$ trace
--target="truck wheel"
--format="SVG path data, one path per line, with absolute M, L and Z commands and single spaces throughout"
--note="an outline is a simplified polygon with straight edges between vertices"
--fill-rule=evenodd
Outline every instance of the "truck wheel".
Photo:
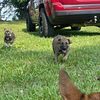
M 27 31 L 30 32 L 34 32 L 36 29 L 36 25 L 33 23 L 31 18 L 28 12 L 27 11 L 26 18 L 26 23 Z
M 73 26 L 75 27 L 71 26 L 71 29 L 74 30 L 81 30 L 81 27 L 77 26 Z
M 45 13 L 44 9 L 43 8 L 40 10 L 39 17 L 39 34 L 42 36 L 48 37 L 52 35 L 54 31 L 53 27 L 49 22 Z

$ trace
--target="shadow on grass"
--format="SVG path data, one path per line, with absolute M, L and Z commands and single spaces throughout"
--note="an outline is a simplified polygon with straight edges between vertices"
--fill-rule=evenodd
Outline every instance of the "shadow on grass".
M 56 30 L 56 32 L 62 34 L 60 35 L 71 36 L 78 36 L 76 35 L 83 36 L 87 36 L 100 35 L 100 32 L 92 32 L 80 31 L 74 31 L 70 29 L 63 29 L 59 30 Z
M 60 30 L 56 29 L 54 33 L 51 37 L 53 37 L 59 34 L 60 35 L 64 35 L 69 37 L 72 36 L 79 36 L 77 35 L 82 36 L 89 36 L 100 35 L 100 32 L 92 32 L 80 31 L 76 31 L 69 29 L 58 29 Z M 27 30 L 25 29 L 23 29 L 21 30 L 32 35 L 39 36 L 40 36 L 38 30 L 37 28 L 35 32 L 27 32 Z
M 13 47 L 8 47 L 8 48 L 3 46 L 2 48 L 1 46 L 0 53 L 2 58 L 4 59 L 8 59 L 8 61 L 10 61 L 9 58 L 17 60 L 23 60 L 23 62 L 26 58 L 28 61 L 28 59 L 32 60 L 30 59 L 34 60 L 35 63 L 35 60 L 38 61 L 40 60 L 40 62 L 44 61 L 45 63 L 47 60 L 48 63 L 53 60 L 52 54 L 48 51 L 33 51 L 35 50 L 31 51 L 24 51 L 19 48 Z
M 28 32 L 27 29 L 23 28 L 25 29 L 22 29 L 23 32 L 28 33 L 31 35 L 34 35 L 39 36 L 39 33 L 37 27 L 35 31 L 36 32 Z
M 42 51 L 30 50 L 30 51 L 19 49 L 21 48 L 12 47 L 8 48 L 4 47 L 1 47 L 0 52 L 1 56 L 0 54 L 1 58 L 5 59 L 9 59 L 7 61 L 13 62 L 8 58 L 14 59 L 17 60 L 21 61 L 20 60 L 26 61 L 24 60 L 31 60 L 32 62 L 32 59 L 34 63 L 42 63 L 40 62 L 44 63 L 48 63 L 51 64 L 49 63 L 54 63 L 54 59 L 52 58 L 54 58 L 53 51 L 49 50 L 51 51 L 46 50 L 48 51 L 44 50 Z M 99 60 L 98 58 L 100 57 L 99 54 L 99 45 L 93 45 L 95 46 L 91 45 L 93 46 L 90 46 L 86 47 L 88 46 L 83 46 L 80 48 L 73 48 L 72 46 L 71 51 L 71 52 L 69 56 L 71 61 L 72 58 L 72 61 L 76 60 L 77 62 L 77 58 L 81 63 L 81 61 L 86 60 L 88 63 L 88 59 L 94 59 L 94 63 L 98 61 Z

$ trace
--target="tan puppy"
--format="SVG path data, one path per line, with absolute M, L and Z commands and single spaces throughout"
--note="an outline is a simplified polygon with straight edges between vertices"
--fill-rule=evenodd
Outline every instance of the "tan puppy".
M 58 57 L 61 53 L 63 55 L 63 59 L 67 59 L 69 50 L 69 46 L 71 43 L 70 39 L 68 39 L 64 36 L 58 35 L 55 37 L 54 38 L 52 44 L 54 55 L 55 60 L 56 64 L 58 61 Z
M 62 69 L 60 72 L 59 78 L 59 82 L 60 92 L 63 99 L 64 100 L 100 100 L 100 92 L 96 93 L 92 93 L 87 95 L 88 94 L 81 93 L 81 92 L 73 83 L 70 79 L 67 73 Z

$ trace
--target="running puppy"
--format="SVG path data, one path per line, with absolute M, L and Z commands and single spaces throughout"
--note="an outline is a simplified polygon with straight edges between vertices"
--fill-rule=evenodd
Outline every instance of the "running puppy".
M 69 46 L 71 43 L 70 39 L 68 39 L 64 36 L 58 35 L 55 37 L 54 38 L 52 44 L 54 54 L 55 62 L 56 64 L 58 61 L 58 57 L 61 53 L 63 56 L 63 60 L 66 60 L 68 56 Z
M 8 47 L 12 46 L 12 45 L 14 42 L 15 38 L 15 34 L 13 33 L 11 29 L 4 29 L 4 42 L 6 47 Z
M 82 93 L 73 83 L 70 79 L 68 73 L 67 75 L 67 71 L 66 73 L 64 69 L 61 69 L 59 76 L 59 83 L 60 93 L 62 97 L 63 100 L 100 100 L 100 92 L 88 94 Z

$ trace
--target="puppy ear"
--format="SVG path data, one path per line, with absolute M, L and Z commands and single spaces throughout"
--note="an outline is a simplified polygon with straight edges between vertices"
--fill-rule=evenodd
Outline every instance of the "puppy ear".
M 10 33 L 14 33 L 13 32 L 11 28 L 9 29 Z
M 11 27 L 9 30 L 12 31 Z
M 64 100 L 80 100 L 82 94 L 78 89 L 71 81 L 68 75 L 63 68 L 62 70 L 61 68 L 59 75 L 59 83 L 60 93 L 63 99 Z
M 4 32 L 5 31 L 8 29 L 4 28 Z
M 67 39 L 69 44 L 71 44 L 73 42 L 69 39 Z
M 6 33 L 7 29 L 5 27 L 4 29 L 4 35 L 6 35 Z

